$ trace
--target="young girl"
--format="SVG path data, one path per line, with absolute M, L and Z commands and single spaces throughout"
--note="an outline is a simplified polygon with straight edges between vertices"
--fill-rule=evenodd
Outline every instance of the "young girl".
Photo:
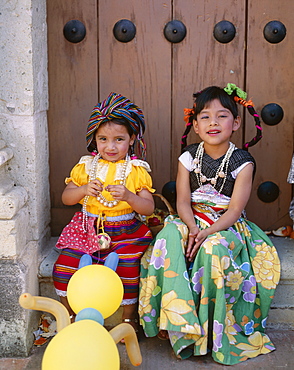
M 103 263 L 110 252 L 116 252 L 120 258 L 116 271 L 121 278 L 124 287 L 123 306 L 123 321 L 128 322 L 137 330 L 137 310 L 139 275 L 139 260 L 152 239 L 150 230 L 136 218 L 136 213 L 143 215 L 151 215 L 154 209 L 152 181 L 148 173 L 150 169 L 148 163 L 139 159 L 133 154 L 134 148 L 138 147 L 141 157 L 145 160 L 145 145 L 143 139 L 145 128 L 144 116 L 140 108 L 126 98 L 119 94 L 111 93 L 108 98 L 95 106 L 90 117 L 87 130 L 87 147 L 92 156 L 83 156 L 65 181 L 67 185 L 62 195 L 62 201 L 66 205 L 82 204 L 82 212 L 77 212 L 71 221 L 64 229 L 58 240 L 56 247 L 62 250 L 60 255 L 54 266 L 53 275 L 54 284 L 61 301 L 74 317 L 74 313 L 69 306 L 66 295 L 68 281 L 78 267 L 81 256 L 86 253 L 92 256 L 93 263 Z
M 192 355 L 204 355 L 211 350 L 214 360 L 222 364 L 231 365 L 274 350 L 274 346 L 265 332 L 266 321 L 271 302 L 280 277 L 280 264 L 276 250 L 264 232 L 251 222 L 246 220 L 243 210 L 249 198 L 255 169 L 255 160 L 246 150 L 237 149 L 230 141 L 233 132 L 241 126 L 236 102 L 244 104 L 255 119 L 258 135 L 249 143 L 245 143 L 245 149 L 257 142 L 261 137 L 261 130 L 258 117 L 251 102 L 245 102 L 246 95 L 232 83 L 224 89 L 212 86 L 194 95 L 196 99 L 192 110 L 186 110 L 188 127 L 183 137 L 184 152 L 179 158 L 178 172 L 176 181 L 177 189 L 177 206 L 178 216 L 170 216 L 166 219 L 165 226 L 145 253 L 141 261 L 141 286 L 139 300 L 139 309 L 140 321 L 147 337 L 157 335 L 161 339 L 169 339 L 176 355 L 181 358 L 186 358 Z M 199 144 L 193 144 L 186 147 L 186 138 L 191 125 L 203 141 Z

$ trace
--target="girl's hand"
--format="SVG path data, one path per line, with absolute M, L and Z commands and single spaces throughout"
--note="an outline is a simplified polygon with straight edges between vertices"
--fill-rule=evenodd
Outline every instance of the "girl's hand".
M 65 205 L 72 205 L 76 204 L 82 200 L 85 196 L 90 196 L 97 197 L 98 193 L 98 192 L 103 190 L 103 186 L 98 179 L 92 181 L 87 184 L 80 186 L 78 186 L 71 181 L 66 187 L 63 192 L 62 195 L 62 200 Z
M 90 196 L 97 197 L 98 193 L 102 191 L 103 189 L 103 187 L 100 181 L 96 179 L 91 181 L 85 185 L 83 185 L 84 187 L 85 192 L 85 196 Z
M 186 254 L 186 256 L 189 261 L 193 261 L 201 245 L 207 237 L 209 234 L 209 228 L 199 231 L 199 227 L 198 229 L 198 232 L 195 236 L 195 232 L 194 234 L 189 233 L 189 239 L 188 246 Z
M 142 189 L 141 191 L 136 194 L 127 189 L 124 185 L 109 185 L 105 187 L 105 190 L 109 192 L 115 200 L 123 201 L 127 202 L 132 209 L 139 214 L 148 216 L 152 214 L 154 210 L 154 202 L 152 194 L 146 189 Z
M 109 192 L 115 200 L 124 201 L 128 202 L 128 198 L 131 192 L 123 185 L 109 185 L 104 189 Z
M 195 245 L 195 240 L 200 231 L 198 226 L 196 224 L 195 227 L 191 228 L 189 231 L 188 242 L 186 252 L 186 257 L 189 261 L 193 260 L 192 255 L 195 257 L 197 250 L 194 251 Z

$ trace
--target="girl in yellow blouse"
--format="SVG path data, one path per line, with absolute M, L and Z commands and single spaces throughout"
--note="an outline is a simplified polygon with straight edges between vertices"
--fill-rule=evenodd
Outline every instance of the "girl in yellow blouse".
M 151 231 L 140 221 L 136 218 L 136 214 L 152 215 L 154 208 L 152 180 L 149 174 L 150 168 L 145 160 L 145 145 L 143 139 L 145 128 L 144 116 L 140 108 L 126 98 L 119 94 L 111 93 L 108 98 L 95 106 L 89 119 L 87 131 L 87 148 L 93 155 L 83 156 L 70 172 L 70 177 L 65 180 L 67 185 L 62 195 L 62 201 L 66 205 L 82 204 L 82 211 L 76 213 L 71 221 L 64 229 L 56 244 L 57 248 L 61 249 L 61 253 L 54 266 L 53 273 L 54 284 L 61 301 L 67 308 L 74 318 L 74 313 L 69 306 L 66 295 L 68 281 L 78 267 L 81 256 L 86 253 L 92 257 L 93 263 L 103 264 L 108 254 L 115 251 L 120 259 L 116 270 L 122 281 L 124 288 L 122 321 L 130 323 L 137 330 L 137 309 L 140 259 L 152 239 Z M 140 159 L 134 154 L 135 146 L 137 148 Z

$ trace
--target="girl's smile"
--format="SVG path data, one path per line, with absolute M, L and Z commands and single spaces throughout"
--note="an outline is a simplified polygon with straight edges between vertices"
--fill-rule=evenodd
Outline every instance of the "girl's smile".
M 100 154 L 104 160 L 115 162 L 121 160 L 125 158 L 129 150 L 130 145 L 134 144 L 134 134 L 131 138 L 125 126 L 110 121 L 99 126 L 97 130 L 95 135 L 95 139 L 97 144 L 97 149 Z
M 195 131 L 200 137 L 207 145 L 220 145 L 225 147 L 225 150 L 227 150 L 229 141 L 233 131 L 237 130 L 240 125 L 240 118 L 239 116 L 235 118 L 230 110 L 226 108 L 224 108 L 218 99 L 214 99 L 197 115 L 197 119 L 193 122 Z

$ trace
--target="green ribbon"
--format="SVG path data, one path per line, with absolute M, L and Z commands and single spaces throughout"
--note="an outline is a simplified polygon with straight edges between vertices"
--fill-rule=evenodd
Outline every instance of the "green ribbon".
M 242 99 L 245 100 L 246 100 L 247 96 L 247 93 L 242 90 L 234 84 L 232 83 L 228 83 L 226 87 L 224 89 L 228 95 L 230 95 L 235 91 L 237 96 Z

